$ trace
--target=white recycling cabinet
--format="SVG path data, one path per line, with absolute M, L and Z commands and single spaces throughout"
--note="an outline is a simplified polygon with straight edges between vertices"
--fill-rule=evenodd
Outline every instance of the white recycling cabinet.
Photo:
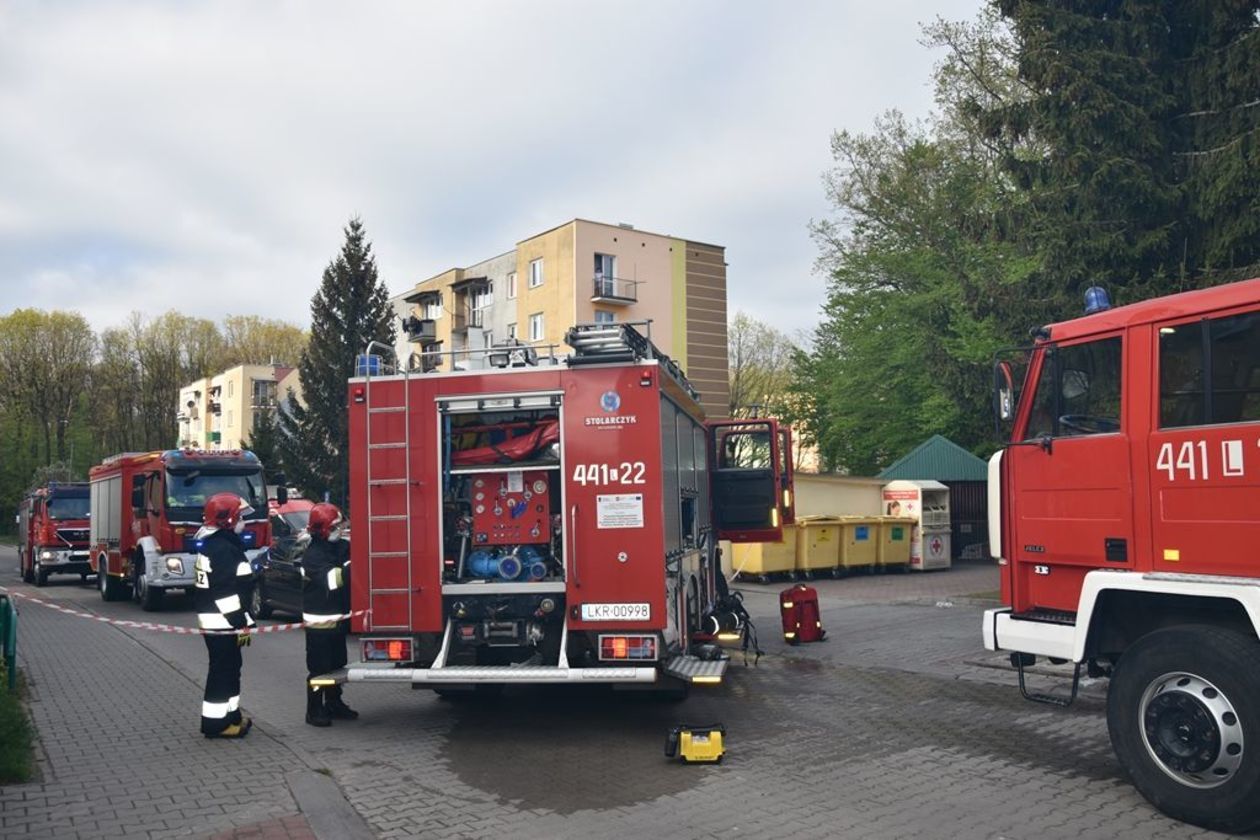
M 883 486 L 882 494 L 882 514 L 908 517 L 916 520 L 916 525 L 912 527 L 910 569 L 917 571 L 948 569 L 951 565 L 951 525 L 949 503 L 949 487 L 939 482 L 928 480 L 894 480 Z

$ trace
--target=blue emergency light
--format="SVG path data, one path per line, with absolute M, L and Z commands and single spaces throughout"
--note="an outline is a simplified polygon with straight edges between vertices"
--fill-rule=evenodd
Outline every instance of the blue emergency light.
M 1085 291 L 1085 312 L 1087 315 L 1111 309 L 1111 303 L 1107 291 L 1103 288 L 1099 286 L 1092 286 Z

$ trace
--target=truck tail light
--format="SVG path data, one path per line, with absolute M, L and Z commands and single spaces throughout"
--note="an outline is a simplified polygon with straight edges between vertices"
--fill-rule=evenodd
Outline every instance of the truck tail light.
M 642 660 L 653 661 L 657 660 L 657 638 L 653 635 L 599 635 L 599 657 L 601 661 L 634 660 Z
M 393 638 L 387 639 L 376 638 L 362 640 L 362 660 L 369 662 L 373 661 L 406 662 L 412 660 L 412 640 L 408 638 Z

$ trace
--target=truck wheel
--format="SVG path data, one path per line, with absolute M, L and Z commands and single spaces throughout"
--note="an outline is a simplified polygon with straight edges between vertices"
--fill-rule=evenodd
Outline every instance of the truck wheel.
M 144 611 L 151 612 L 160 610 L 163 602 L 163 590 L 149 586 L 142 569 L 138 569 L 135 574 L 132 587 L 134 600 L 139 604 Z
M 35 579 L 33 567 L 34 565 L 34 557 L 32 553 L 28 552 L 23 552 L 24 558 L 26 562 L 21 562 L 22 572 L 22 579 L 28 584 L 33 583 Z
M 119 578 L 113 577 L 108 574 L 105 559 L 101 558 L 98 564 L 98 589 L 103 601 L 116 601 L 126 596 L 125 587 Z
M 1112 679 L 1107 702 L 1108 727 L 1114 750 L 1139 791 L 1156 807 L 1173 818 L 1218 831 L 1244 833 L 1260 825 L 1260 642 L 1236 632 L 1216 627 L 1191 625 L 1155 631 L 1141 638 L 1122 654 Z
M 44 569 L 39 561 L 35 559 L 33 573 L 35 587 L 43 587 L 47 585 L 49 573 Z

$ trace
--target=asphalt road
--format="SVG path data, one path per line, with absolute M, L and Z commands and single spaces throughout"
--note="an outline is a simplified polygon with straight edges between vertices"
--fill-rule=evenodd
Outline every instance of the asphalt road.
M 1101 710 L 1106 684 L 1088 684 L 1078 704 L 1065 711 L 1025 703 L 1000 659 L 982 651 L 979 615 L 985 604 L 968 596 L 996 589 L 996 569 L 976 563 L 945 572 L 819 582 L 827 642 L 789 648 L 776 632 L 776 586 L 743 586 L 767 656 L 746 668 L 737 652 L 726 683 L 679 704 L 588 687 L 512 688 L 494 702 L 449 701 L 396 685 L 350 685 L 346 698 L 364 716 L 323 731 L 304 725 L 303 642 L 300 632 L 263 635 L 245 653 L 242 705 L 257 723 L 244 743 L 205 742 L 195 731 L 206 655 L 200 638 L 109 625 L 26 604 L 22 613 L 21 659 L 32 681 L 32 712 L 41 733 L 41 782 L 0 789 L 0 835 L 14 830 L 50 836 L 199 836 L 308 810 L 283 774 L 302 769 L 327 774 L 371 833 L 381 837 L 600 837 L 631 832 L 672 838 L 833 837 L 1179 838 L 1216 836 L 1161 817 L 1126 783 L 1110 749 Z M 19 583 L 13 550 L 0 547 L 0 586 L 109 618 L 195 624 L 189 601 L 172 597 L 160 614 L 143 613 L 133 603 L 103 603 L 90 582 L 58 577 L 42 591 Z M 665 761 L 662 749 L 667 728 L 679 722 L 725 724 L 729 751 L 721 766 L 685 766 Z M 115 735 L 101 738 L 81 720 L 105 702 L 115 720 Z M 135 785 L 83 782 L 82 768 L 109 768 L 142 781 Z M 206 789 L 217 791 L 213 808 L 204 806 Z M 113 817 L 101 818 L 98 797 Z

